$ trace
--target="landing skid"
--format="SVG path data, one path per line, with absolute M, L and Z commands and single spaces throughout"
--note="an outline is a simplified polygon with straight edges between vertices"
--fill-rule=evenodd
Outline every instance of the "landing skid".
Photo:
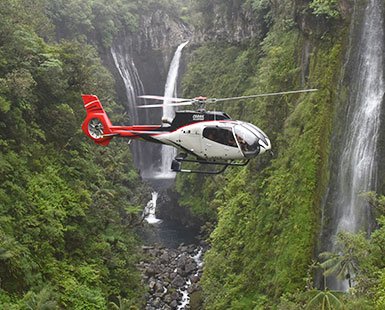
M 182 155 L 178 155 L 172 162 L 171 169 L 175 172 L 188 173 L 207 174 L 214 175 L 222 173 L 230 166 L 244 166 L 248 164 L 250 160 L 248 160 L 241 162 L 232 161 L 228 162 L 221 162 L 201 160 L 185 159 L 186 155 L 184 154 Z M 202 165 L 221 166 L 223 167 L 217 170 L 198 170 L 182 169 L 182 164 L 183 162 L 194 163 L 198 163 Z

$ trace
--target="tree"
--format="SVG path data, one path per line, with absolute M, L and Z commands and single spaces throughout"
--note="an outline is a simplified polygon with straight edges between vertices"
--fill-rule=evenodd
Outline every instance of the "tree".
M 23 299 L 23 304 L 25 305 L 25 309 L 30 310 L 51 310 L 58 309 L 57 301 L 55 300 L 55 296 L 49 288 L 43 288 L 40 292 L 36 294 L 35 292 L 31 291 L 27 293 Z
M 118 296 L 118 302 L 110 302 L 109 304 L 109 308 L 112 310 L 132 310 L 136 309 L 128 299 L 123 298 L 120 296 Z
M 336 18 L 340 16 L 340 14 L 338 10 L 338 1 L 336 0 L 314 0 L 310 3 L 309 7 L 313 10 L 314 14 L 318 16 L 321 15 L 325 16 L 328 18 Z
M 364 259 L 367 254 L 367 251 L 369 247 L 368 243 L 363 233 L 357 234 L 353 234 L 345 232 L 340 232 L 337 237 L 337 248 L 336 252 L 324 252 L 320 254 L 320 258 L 324 260 L 320 265 L 321 267 L 325 269 L 324 276 L 334 275 L 341 280 L 348 280 L 350 289 L 353 285 L 354 278 L 360 273 L 360 262 Z
M 319 291 L 318 292 L 309 302 L 306 307 L 306 309 L 310 309 L 315 310 L 313 309 L 330 310 L 340 309 L 344 307 L 343 306 L 342 302 L 336 297 L 335 293 L 326 289 L 325 290 Z

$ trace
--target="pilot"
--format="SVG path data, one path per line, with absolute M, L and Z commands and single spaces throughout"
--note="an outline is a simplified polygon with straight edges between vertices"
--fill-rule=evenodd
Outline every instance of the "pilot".
M 214 141 L 215 141 L 215 135 L 213 131 L 212 130 L 208 130 L 207 133 L 207 139 Z
M 237 134 L 237 139 L 241 147 L 242 151 L 248 151 L 248 145 L 246 141 L 241 137 L 238 135 Z

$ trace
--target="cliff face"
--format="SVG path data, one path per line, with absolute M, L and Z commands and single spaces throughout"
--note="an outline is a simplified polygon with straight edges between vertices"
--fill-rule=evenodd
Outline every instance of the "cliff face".
M 140 16 L 138 31 L 134 32 L 128 31 L 121 31 L 114 40 L 113 44 L 113 48 L 119 50 L 121 54 L 128 55 L 134 62 L 144 86 L 144 90 L 148 93 L 162 94 L 169 65 L 173 54 L 178 45 L 189 40 L 192 36 L 192 31 L 191 27 L 178 18 L 160 9 L 151 12 L 147 12 Z M 114 71 L 113 59 L 107 54 L 109 66 Z M 119 89 L 119 95 L 123 92 Z
M 160 51 L 164 54 L 166 62 L 170 59 L 168 54 L 171 54 L 175 48 L 180 44 L 191 39 L 193 30 L 192 32 L 191 26 L 182 21 L 180 18 L 173 16 L 164 11 L 159 9 L 159 10 L 154 11 L 140 17 L 140 22 L 139 31 L 135 36 L 133 41 L 136 45 L 135 49 L 140 53 L 149 50 L 156 50 Z
M 194 39 L 196 43 L 213 42 L 241 43 L 250 39 L 262 38 L 266 33 L 272 17 L 269 15 L 270 5 L 267 1 L 261 1 L 261 4 L 257 7 L 242 1 L 224 1 L 222 2 L 212 1 L 198 7 L 201 9 L 200 21 L 197 25 Z

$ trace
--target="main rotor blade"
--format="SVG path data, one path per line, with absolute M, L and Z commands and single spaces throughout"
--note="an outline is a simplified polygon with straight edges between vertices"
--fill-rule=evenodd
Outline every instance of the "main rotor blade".
M 319 90 L 317 89 L 305 89 L 303 90 L 298 90 L 281 92 L 271 93 L 260 94 L 247 96 L 233 97 L 226 98 L 222 98 L 216 99 L 218 98 L 213 98 L 208 100 L 208 103 L 215 102 L 227 101 L 234 100 L 246 99 L 253 98 L 271 96 L 275 96 L 279 95 L 292 94 L 299 93 L 314 92 Z
M 157 104 L 145 105 L 137 106 L 137 108 L 156 108 L 160 107 L 177 106 L 185 106 L 193 104 L 193 102 L 191 101 L 187 102 L 181 102 L 166 104 Z
M 152 95 L 140 95 L 142 96 L 138 96 L 138 98 L 142 98 L 146 99 L 155 100 L 163 101 L 165 100 L 170 101 L 174 103 L 181 102 L 191 101 L 191 99 L 179 98 L 166 97 L 162 96 Z

